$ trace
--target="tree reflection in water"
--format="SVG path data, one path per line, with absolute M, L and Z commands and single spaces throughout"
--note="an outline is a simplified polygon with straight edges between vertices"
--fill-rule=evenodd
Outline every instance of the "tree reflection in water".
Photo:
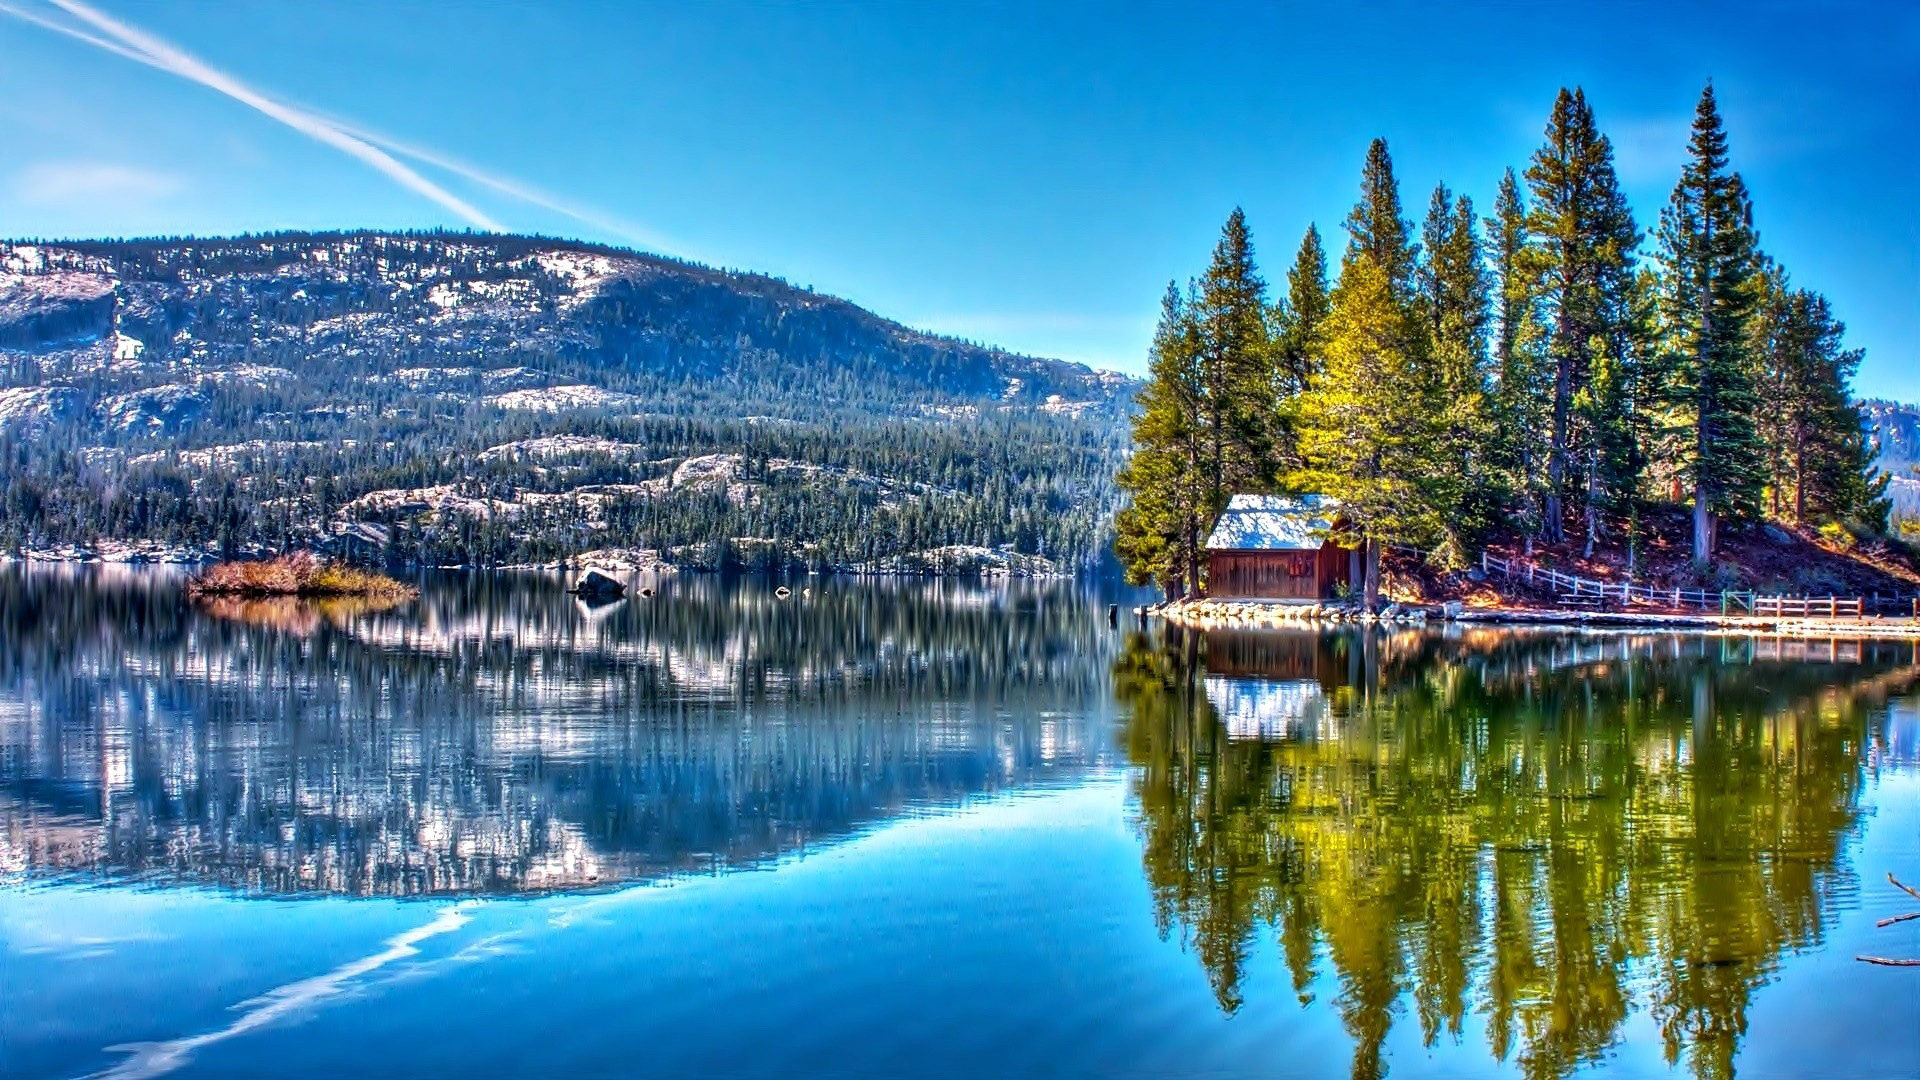
M 1388 1029 L 1410 1012 L 1427 1042 L 1463 1036 L 1470 1014 L 1482 1016 L 1490 1053 L 1535 1077 L 1564 1076 L 1614 1046 L 1630 1013 L 1645 1009 L 1662 1032 L 1667 1060 L 1704 1077 L 1728 1076 L 1753 990 L 1768 981 L 1782 952 L 1818 944 L 1855 872 L 1839 859 L 1843 839 L 1859 825 L 1858 796 L 1884 736 L 1880 705 L 1915 682 L 1914 646 L 1651 635 L 1572 636 L 1514 633 L 1182 633 L 1133 634 L 1115 666 L 1116 695 L 1126 710 L 1143 858 L 1163 936 L 1176 933 L 1198 953 L 1223 1011 L 1241 1007 L 1247 959 L 1269 927 L 1304 1004 L 1323 969 L 1336 977 L 1336 1009 L 1354 1043 L 1353 1076 L 1380 1076 Z
M 693 576 L 661 581 L 658 595 L 586 611 L 549 575 L 465 575 L 427 582 L 419 598 L 392 610 L 276 605 L 190 606 L 165 571 L 0 567 L 0 873 L 219 886 L 249 893 L 413 896 L 547 892 L 752 865 L 852 834 L 892 817 L 994 791 L 1079 777 L 1108 751 L 1110 718 L 1087 707 L 1105 700 L 1114 641 L 1096 605 L 1070 583 L 813 582 L 782 600 L 767 585 Z

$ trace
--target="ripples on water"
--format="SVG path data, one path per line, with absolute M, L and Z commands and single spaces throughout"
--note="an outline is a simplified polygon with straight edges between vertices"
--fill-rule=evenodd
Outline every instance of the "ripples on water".
M 650 1060 L 665 1071 L 1462 1073 L 1498 1068 L 1531 1077 L 1681 1067 L 1701 1076 L 1793 1074 L 1842 1063 L 1855 1075 L 1920 1070 L 1920 1026 L 1886 971 L 1851 973 L 1860 941 L 1920 949 L 1871 917 L 1898 905 L 1881 861 L 1920 863 L 1912 644 L 1490 631 L 1188 634 L 1109 629 L 1103 597 L 1064 583 L 799 581 L 791 598 L 755 583 L 663 578 L 658 595 L 590 609 L 545 576 L 451 576 L 426 582 L 420 600 L 385 612 L 350 605 L 260 604 L 209 612 L 186 605 L 161 571 L 0 568 L 0 928 L 45 917 L 48 896 L 131 889 L 141 895 L 219 899 L 236 941 L 250 933 L 250 898 L 340 898 L 313 909 L 317 937 L 389 926 L 376 898 L 458 899 L 379 931 L 378 964 L 308 972 L 234 1018 L 230 991 L 184 975 L 154 992 L 186 1011 L 179 1030 L 147 1030 L 136 1008 L 96 1020 L 16 1009 L 0 1019 L 0 1060 L 66 1073 L 116 1063 L 131 1076 L 192 1067 L 222 1046 L 255 1046 L 325 1027 L 319 1001 L 358 1034 L 304 1045 L 303 1069 L 281 1056 L 221 1058 L 227 1071 L 327 1071 L 325 1055 L 364 1039 L 369 1055 L 389 1015 L 462 1033 L 434 1054 L 403 1040 L 378 1052 L 391 1072 L 496 1068 L 486 1039 L 567 1022 L 571 1068 L 609 1070 L 628 1051 L 614 1033 L 649 1040 Z M 653 915 L 685 936 L 641 944 L 636 929 L 604 931 L 519 961 L 487 942 L 529 941 L 579 914 L 500 913 L 484 902 L 510 897 L 564 898 L 627 884 L 784 866 L 805 853 L 852 851 L 825 879 L 761 894 L 691 893 Z M 107 945 L 56 964 L 14 932 L 0 944 L 35 963 L 37 995 L 72 993 L 131 971 Z M 1825 1039 L 1814 1052 L 1749 1028 L 1767 1000 L 1794 1009 L 1811 1032 L 1861 1025 L 1893 1033 L 1879 1043 Z M 598 965 L 600 978 L 495 1017 L 517 981 Z M 444 935 L 460 955 L 496 956 L 478 982 L 449 985 L 417 953 Z M 900 833 L 901 823 L 967 806 L 1005 806 L 1004 825 Z M 613 1027 L 579 1024 L 603 1007 L 597 995 L 670 994 L 650 1022 L 626 1013 Z M 419 965 L 421 990 L 369 1006 L 378 970 Z M 749 972 L 783 955 L 777 1001 Z M 668 992 L 675 971 L 705 972 L 699 994 Z M 846 842 L 891 830 L 902 838 L 871 851 Z M 861 865 L 893 867 L 883 888 L 861 882 Z M 813 924 L 817 944 L 793 940 L 785 919 Z M 774 1026 L 743 1040 L 744 1013 Z M 757 1056 L 729 1057 L 728 1046 L 754 1044 Z

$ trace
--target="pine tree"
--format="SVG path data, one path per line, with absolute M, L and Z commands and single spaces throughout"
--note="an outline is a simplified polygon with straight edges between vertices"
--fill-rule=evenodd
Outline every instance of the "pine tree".
M 1324 250 L 1318 229 L 1310 225 L 1302 240 L 1294 262 L 1287 274 L 1288 291 L 1278 307 L 1276 319 L 1277 332 L 1274 348 L 1276 404 L 1273 458 L 1281 476 L 1300 467 L 1296 430 L 1298 397 L 1304 393 L 1321 367 L 1325 323 L 1331 307 Z
M 1207 446 L 1204 458 L 1210 482 L 1209 503 L 1217 513 L 1233 491 L 1268 487 L 1275 473 L 1276 413 L 1273 354 L 1265 286 L 1255 266 L 1251 239 L 1243 212 L 1238 207 L 1229 215 L 1188 314 L 1199 337 Z
M 1429 355 L 1441 398 L 1440 443 L 1434 454 L 1443 465 L 1435 477 L 1445 490 L 1437 493 L 1445 508 L 1455 561 L 1490 520 L 1493 485 L 1488 447 L 1492 440 L 1486 376 L 1490 316 L 1490 283 L 1482 259 L 1479 224 L 1470 199 L 1462 194 L 1456 199 L 1443 183 L 1434 190 L 1421 234 L 1426 258 L 1420 269 L 1420 311 L 1428 321 Z
M 1612 436 L 1595 430 L 1622 419 L 1603 410 L 1617 395 L 1587 393 L 1594 407 L 1577 414 L 1574 398 L 1588 388 L 1596 342 L 1618 347 L 1627 339 L 1619 330 L 1628 319 L 1633 283 L 1633 252 L 1640 239 L 1614 170 L 1611 142 L 1598 130 L 1583 91 L 1561 89 L 1550 116 L 1544 145 L 1536 152 L 1525 174 L 1532 202 L 1526 223 L 1532 242 L 1527 259 L 1548 328 L 1547 347 L 1553 374 L 1542 534 L 1551 541 L 1565 539 L 1563 499 L 1571 491 L 1585 489 L 1590 546 L 1606 499 L 1592 472 L 1600 459 L 1594 441 Z M 1586 472 L 1586 483 L 1574 484 L 1579 471 Z
M 1703 564 L 1713 556 L 1720 519 L 1757 517 L 1764 477 L 1763 447 L 1755 425 L 1756 405 L 1748 324 L 1761 293 L 1761 267 L 1748 196 L 1739 174 L 1728 170 L 1727 142 L 1710 83 L 1699 100 L 1689 145 L 1690 158 L 1662 216 L 1659 232 L 1663 308 L 1670 336 L 1668 395 L 1686 429 L 1674 447 L 1676 461 L 1693 486 L 1693 558 Z
M 1319 365 L 1320 341 L 1331 305 L 1326 260 L 1321 237 L 1316 227 L 1310 225 L 1303 237 L 1293 265 L 1287 272 L 1288 293 L 1281 310 L 1279 346 L 1279 372 L 1283 393 L 1296 394 L 1306 387 Z
M 1432 494 L 1435 467 L 1432 449 L 1439 441 L 1440 392 L 1424 353 L 1427 334 L 1409 308 L 1396 294 L 1389 273 L 1363 248 L 1345 260 L 1332 300 L 1325 339 L 1325 364 L 1300 402 L 1300 449 L 1305 465 L 1293 479 L 1296 486 L 1339 499 L 1345 530 L 1335 539 L 1366 550 L 1365 601 L 1371 609 L 1379 600 L 1378 555 L 1384 543 L 1429 544 L 1441 536 L 1445 522 Z
M 1203 532 L 1212 514 L 1213 483 L 1207 475 L 1208 436 L 1201 334 L 1192 314 L 1193 303 L 1170 282 L 1151 349 L 1148 380 L 1137 398 L 1139 409 L 1132 422 L 1134 452 L 1115 480 L 1130 502 L 1116 516 L 1115 550 L 1133 584 L 1157 583 L 1169 597 L 1199 591 Z
M 1760 433 L 1766 445 L 1774 512 L 1785 517 L 1785 500 L 1791 497 L 1791 518 L 1799 525 L 1838 521 L 1867 532 L 1884 532 L 1889 506 L 1885 494 L 1889 479 L 1877 466 L 1877 454 L 1850 391 L 1850 382 L 1861 360 L 1861 351 L 1844 349 L 1844 326 L 1833 316 L 1827 298 L 1811 291 L 1788 289 L 1784 273 L 1776 271 L 1766 276 L 1764 298 L 1754 324 L 1753 349 L 1760 357 Z
M 1402 205 L 1386 140 L 1377 138 L 1369 146 L 1363 169 L 1360 199 L 1344 222 L 1350 238 L 1345 262 L 1364 251 L 1385 274 L 1395 297 L 1404 303 L 1412 294 L 1418 250 L 1412 239 L 1412 222 L 1402 216 Z
M 1496 445 L 1516 511 L 1514 518 L 1524 532 L 1529 548 L 1543 524 L 1546 489 L 1545 472 L 1553 397 L 1553 379 L 1545 349 L 1545 330 L 1529 257 L 1527 213 L 1520 187 L 1512 168 L 1501 178 L 1492 218 L 1486 224 L 1493 304 L 1491 364 L 1497 381 L 1492 409 L 1499 434 Z
M 1369 609 L 1379 602 L 1379 555 L 1386 544 L 1428 545 L 1443 539 L 1458 493 L 1450 463 L 1443 387 L 1415 278 L 1417 247 L 1409 240 L 1410 224 L 1400 217 L 1400 198 L 1384 140 L 1374 140 L 1363 169 L 1360 201 L 1346 219 L 1350 240 L 1331 299 L 1322 346 L 1322 367 L 1297 403 L 1297 431 L 1302 468 L 1291 478 L 1294 486 L 1332 496 L 1341 503 L 1344 531 L 1338 539 L 1365 552 L 1364 597 Z

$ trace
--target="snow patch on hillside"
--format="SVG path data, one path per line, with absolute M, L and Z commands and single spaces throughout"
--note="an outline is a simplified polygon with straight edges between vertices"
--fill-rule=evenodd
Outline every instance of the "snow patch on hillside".
M 124 432 L 154 431 L 177 431 L 198 419 L 208 405 L 207 399 L 191 386 L 183 384 L 168 384 L 102 399 L 97 408 L 103 422 L 107 427 Z
M 515 390 L 483 398 L 485 404 L 501 409 L 550 413 L 571 410 L 633 408 L 641 401 L 634 395 L 581 384 L 571 384 L 550 387 Z
M 437 485 L 427 487 L 407 489 L 384 489 L 363 494 L 340 507 L 339 514 L 344 517 L 362 517 L 374 514 L 403 515 L 412 516 L 430 514 L 443 517 L 453 515 L 489 520 L 497 516 L 510 518 L 518 515 L 521 509 L 518 504 L 501 500 L 476 498 L 463 494 L 454 485 Z
M 528 460 L 545 460 L 578 456 L 601 455 L 625 459 L 645 453 L 645 447 L 639 444 L 623 442 L 606 438 L 569 435 L 554 435 L 517 440 L 487 448 L 475 456 L 475 460 L 482 463 L 505 459 Z
M 75 415 L 84 409 L 85 396 L 73 387 L 21 387 L 0 389 L 0 430 L 14 428 L 37 431 L 49 423 Z

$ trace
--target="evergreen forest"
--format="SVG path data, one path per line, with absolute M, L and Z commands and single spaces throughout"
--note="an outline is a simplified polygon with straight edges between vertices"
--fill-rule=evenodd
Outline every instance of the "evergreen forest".
M 1333 540 L 1366 553 L 1366 601 L 1378 602 L 1382 550 L 1413 547 L 1441 566 L 1460 566 L 1493 537 L 1570 547 L 1590 557 L 1602 544 L 1623 551 L 1629 574 L 1655 522 L 1685 511 L 1692 564 L 1706 574 L 1725 532 L 1772 521 L 1865 539 L 1888 529 L 1888 483 L 1849 387 L 1860 360 L 1830 302 L 1766 254 L 1711 84 L 1696 106 L 1684 166 L 1656 220 L 1639 220 L 1623 195 L 1612 147 L 1582 89 L 1561 89 L 1531 160 L 1499 177 L 1490 213 L 1444 183 L 1434 188 L 1418 221 L 1406 211 L 1386 141 L 1370 144 L 1338 251 L 1310 224 L 1280 282 L 1262 277 L 1245 214 L 1231 213 L 1202 276 L 1167 288 L 1133 427 L 1135 452 L 1118 476 L 1128 502 L 1118 515 L 1116 549 L 1131 579 L 1180 596 L 1203 588 L 1205 533 L 1231 493 L 1318 493 L 1337 497 L 1345 509 Z

